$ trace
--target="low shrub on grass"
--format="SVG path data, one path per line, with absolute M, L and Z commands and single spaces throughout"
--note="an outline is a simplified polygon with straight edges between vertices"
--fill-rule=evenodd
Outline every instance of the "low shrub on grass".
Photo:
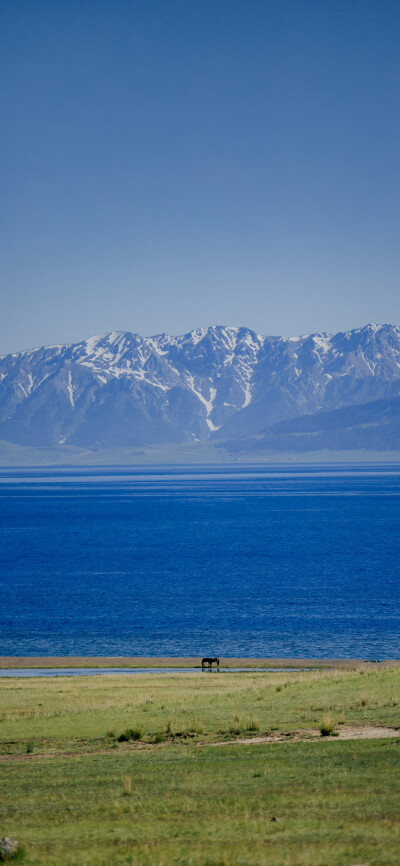
M 154 742 L 157 744 L 162 743 L 166 741 L 166 734 L 162 732 L 156 732 L 154 736 Z
M 247 727 L 247 730 L 252 731 L 258 731 L 260 727 L 258 718 L 255 715 L 250 721 Z
M 143 739 L 143 730 L 139 725 L 134 728 L 128 728 L 118 736 L 118 742 L 125 742 L 139 740 Z
M 232 734 L 237 734 L 241 733 L 243 729 L 242 718 L 238 713 L 235 713 L 234 718 L 234 722 L 230 725 L 229 732 Z
M 170 719 L 167 724 L 164 739 L 186 738 L 189 736 L 194 736 L 194 732 L 189 732 L 188 726 L 180 724 L 176 719 Z
M 334 733 L 334 725 L 330 714 L 326 714 L 323 719 L 322 723 L 320 727 L 320 731 L 322 736 L 332 736 Z
M 132 792 L 132 777 L 128 774 L 124 776 L 123 783 L 123 792 L 124 796 L 130 796 Z
M 27 742 L 26 751 L 27 754 L 31 754 L 32 753 L 34 749 L 34 745 L 32 741 Z

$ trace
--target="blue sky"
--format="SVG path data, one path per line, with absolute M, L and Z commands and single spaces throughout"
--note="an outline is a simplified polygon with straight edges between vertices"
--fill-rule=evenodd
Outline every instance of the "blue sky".
M 245 324 L 265 334 L 295 334 L 319 330 L 338 331 L 373 321 L 400 323 L 399 250 L 400 3 L 387 0 L 132 0 L 67 0 L 0 0 L 1 151 L 1 292 L 0 353 L 45 343 L 68 342 L 110 329 L 178 333 L 209 324 Z

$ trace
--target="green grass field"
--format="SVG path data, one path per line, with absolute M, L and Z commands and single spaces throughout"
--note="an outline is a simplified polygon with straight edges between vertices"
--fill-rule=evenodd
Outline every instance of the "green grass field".
M 330 714 L 336 733 L 344 727 L 400 726 L 399 668 L 373 669 L 281 673 L 140 675 L 52 679 L 0 680 L 0 834 L 17 837 L 24 849 L 23 863 L 100 866 L 107 864 L 189 864 L 207 866 L 284 866 L 351 866 L 356 863 L 386 866 L 400 863 L 400 738 L 343 741 L 339 738 L 318 736 L 322 718 Z M 243 744 L 241 740 L 269 736 L 284 738 L 285 742 Z M 128 729 L 135 729 L 138 740 L 120 743 L 117 738 Z M 314 729 L 318 734 L 312 741 L 302 741 L 302 731 Z

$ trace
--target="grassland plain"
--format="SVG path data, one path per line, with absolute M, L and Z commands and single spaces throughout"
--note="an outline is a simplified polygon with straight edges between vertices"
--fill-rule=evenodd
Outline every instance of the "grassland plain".
M 324 670 L 289 673 L 123 675 L 77 678 L 0 680 L 0 835 L 13 835 L 23 844 L 25 864 L 101 866 L 120 864 L 216 866 L 351 866 L 354 862 L 383 866 L 400 862 L 400 738 L 343 741 L 330 737 L 302 741 L 302 732 L 319 731 L 324 716 L 330 715 L 337 732 L 343 727 L 400 726 L 399 667 L 362 667 L 358 670 Z M 118 737 L 131 729 L 139 739 L 120 743 Z M 256 742 L 266 736 L 276 736 L 286 742 Z

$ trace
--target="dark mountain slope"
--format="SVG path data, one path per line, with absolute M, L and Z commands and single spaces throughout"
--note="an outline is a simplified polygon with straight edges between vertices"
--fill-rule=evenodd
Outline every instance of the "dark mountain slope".
M 270 450 L 281 451 L 350 450 L 400 450 L 400 397 L 392 400 L 380 400 L 361 405 L 355 405 L 328 412 L 321 412 L 272 425 L 256 437 L 248 437 L 223 443 L 225 447 L 237 454 L 242 452 L 248 454 Z

